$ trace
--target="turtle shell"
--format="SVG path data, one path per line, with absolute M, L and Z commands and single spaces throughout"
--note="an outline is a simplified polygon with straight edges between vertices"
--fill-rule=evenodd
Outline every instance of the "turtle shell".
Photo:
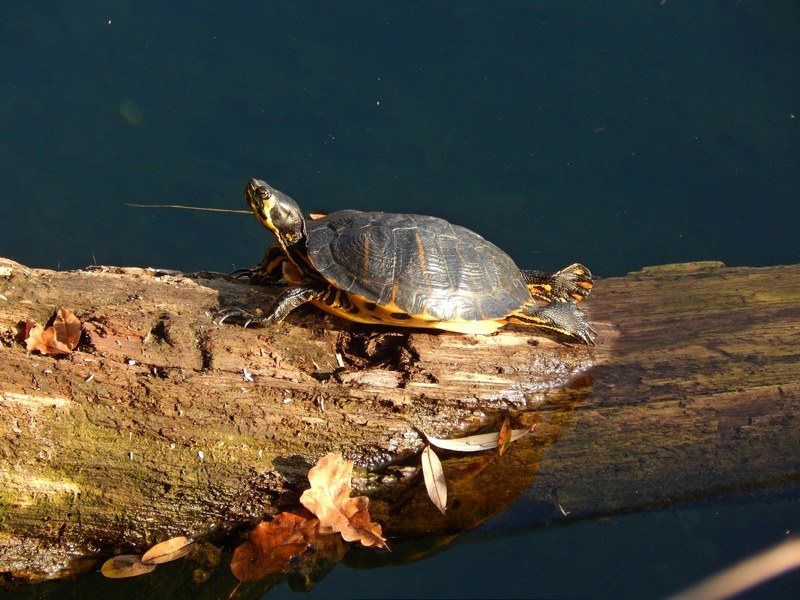
M 435 217 L 419 215 L 345 210 L 306 223 L 308 257 L 319 274 L 335 287 L 362 301 L 415 317 L 444 321 L 477 321 L 503 318 L 530 300 L 530 294 L 519 269 L 510 256 L 475 232 Z

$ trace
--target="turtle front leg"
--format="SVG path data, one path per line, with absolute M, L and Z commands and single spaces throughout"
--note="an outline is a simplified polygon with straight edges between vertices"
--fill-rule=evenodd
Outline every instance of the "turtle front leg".
M 234 271 L 229 275 L 239 279 L 246 279 L 249 284 L 254 285 L 271 285 L 276 283 L 283 278 L 283 265 L 287 260 L 286 255 L 278 244 L 273 244 L 266 250 L 262 259 L 257 265 L 250 268 L 245 268 Z
M 317 283 L 311 283 L 290 288 L 286 290 L 279 295 L 262 320 L 266 324 L 271 324 L 280 322 L 292 311 L 302 305 L 310 301 L 320 294 L 326 287 Z
M 549 273 L 540 271 L 521 269 L 522 274 L 532 296 L 549 301 L 582 301 L 588 296 L 593 286 L 593 280 L 591 272 L 584 266 L 578 263 L 574 263 L 555 273 Z
M 253 323 L 268 325 L 280 322 L 293 310 L 315 298 L 326 289 L 324 285 L 317 283 L 311 283 L 286 289 L 277 297 L 271 306 L 263 316 L 256 315 L 240 307 L 232 307 L 218 311 L 214 317 L 220 325 L 226 320 L 234 320 L 242 323 L 246 327 Z

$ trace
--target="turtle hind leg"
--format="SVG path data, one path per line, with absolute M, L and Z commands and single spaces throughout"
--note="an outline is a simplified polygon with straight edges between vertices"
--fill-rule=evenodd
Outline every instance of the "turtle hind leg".
M 532 296 L 550 301 L 556 300 L 561 301 L 582 301 L 588 296 L 593 286 L 593 279 L 590 271 L 584 266 L 578 263 L 574 263 L 555 273 L 549 273 L 540 271 L 521 269 L 522 274 Z
M 552 301 L 544 306 L 537 306 L 532 302 L 523 306 L 508 317 L 508 322 L 529 325 L 557 332 L 577 341 L 593 346 L 596 333 L 589 323 L 586 314 L 576 305 L 570 302 Z

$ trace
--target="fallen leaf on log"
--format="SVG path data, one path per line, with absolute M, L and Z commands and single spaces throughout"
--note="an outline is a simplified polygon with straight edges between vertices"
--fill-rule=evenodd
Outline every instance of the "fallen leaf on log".
M 349 499 L 351 500 L 344 515 L 350 513 L 348 517 L 349 525 L 345 527 L 339 532 L 344 540 L 349 542 L 357 541 L 366 547 L 373 547 L 382 548 L 389 550 L 386 540 L 382 536 L 382 530 L 380 524 L 372 522 L 369 510 L 369 499 L 365 495 Z
M 52 326 L 45 329 L 42 325 L 37 324 L 30 330 L 28 335 L 25 339 L 26 347 L 29 352 L 37 351 L 42 354 L 61 355 L 71 354 L 71 350 L 67 345 L 57 339 L 56 331 Z
M 291 513 L 283 512 L 270 521 L 259 523 L 250 533 L 249 539 L 234 550 L 230 565 L 233 575 L 242 582 L 252 582 L 281 571 L 288 566 L 292 558 L 305 551 L 314 535 L 318 523 L 317 519 L 311 519 Z
M 138 555 L 118 555 L 106 561 L 101 568 L 101 574 L 108 578 L 125 578 L 137 576 L 151 572 L 156 568 L 156 565 L 147 565 L 141 562 L 141 557 Z
M 431 445 L 447 450 L 459 452 L 474 452 L 498 448 L 499 432 L 480 434 L 461 438 L 445 439 L 426 436 L 426 438 Z M 524 429 L 514 429 L 510 431 L 509 443 L 516 441 L 525 437 L 531 433 L 531 429 L 528 428 Z
M 368 509 L 369 501 L 366 496 L 351 498 L 351 481 L 353 465 L 352 461 L 345 461 L 339 454 L 329 454 L 319 460 L 317 464 L 309 470 L 308 477 L 311 488 L 303 492 L 299 502 L 319 518 L 319 533 L 340 533 L 346 542 L 359 541 L 365 548 L 374 546 L 388 549 L 385 539 L 381 535 L 381 525 L 372 522 Z
M 176 560 L 185 556 L 191 551 L 194 543 L 191 538 L 184 536 L 180 536 L 163 541 L 153 546 L 141 557 L 141 562 L 147 565 L 156 565 Z
M 443 469 L 440 460 L 433 450 L 430 445 L 426 445 L 421 458 L 423 475 L 428 495 L 435 506 L 439 509 L 442 514 L 445 514 L 447 499 L 447 488 Z
M 26 347 L 29 352 L 37 351 L 42 354 L 63 355 L 70 354 L 79 343 L 82 329 L 80 321 L 71 311 L 61 306 L 57 312 L 52 325 L 46 328 L 29 320 L 24 323 L 23 331 Z
M 80 320 L 68 309 L 61 307 L 58 310 L 52 326 L 55 330 L 57 339 L 66 345 L 70 350 L 74 350 L 77 346 L 80 340 L 82 328 Z

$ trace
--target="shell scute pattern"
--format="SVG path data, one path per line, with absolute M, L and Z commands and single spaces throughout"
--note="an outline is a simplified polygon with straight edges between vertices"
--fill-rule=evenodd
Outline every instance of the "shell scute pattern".
M 445 321 L 464 320 L 501 319 L 527 302 L 530 295 L 518 268 L 507 254 L 476 233 L 438 218 L 413 214 L 369 213 L 348 210 L 334 213 L 322 219 L 307 222 L 309 259 L 320 274 L 337 288 L 383 306 L 394 306 L 411 315 L 425 315 L 432 319 Z

